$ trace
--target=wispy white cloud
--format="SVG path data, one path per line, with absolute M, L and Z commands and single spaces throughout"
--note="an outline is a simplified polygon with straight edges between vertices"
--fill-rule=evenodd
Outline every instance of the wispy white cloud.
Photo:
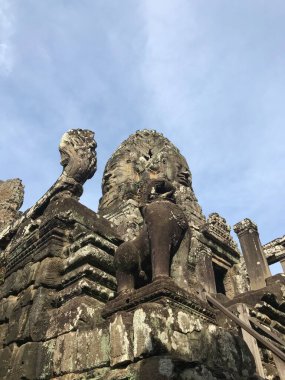
M 283 125 L 285 110 L 282 105 L 285 85 L 284 63 L 285 59 L 284 38 L 284 3 L 278 0 L 273 8 L 268 2 L 252 1 L 211 2 L 205 1 L 167 0 L 159 1 L 144 0 L 144 6 L 147 41 L 144 64 L 144 78 L 149 94 L 149 124 L 163 130 L 179 147 L 188 160 L 193 176 L 194 187 L 205 213 L 217 211 L 224 215 L 231 224 L 247 216 L 258 222 L 265 241 L 284 230 L 284 204 L 282 190 L 285 185 L 285 179 L 280 174 L 285 163 L 285 153 L 282 142 L 285 137 Z
M 57 147 L 61 134 L 70 128 L 89 128 L 95 131 L 98 144 L 98 174 L 85 187 L 84 202 L 95 210 L 100 196 L 100 184 L 104 164 L 115 149 L 129 134 L 140 128 L 157 129 L 173 141 L 186 157 L 192 170 L 194 187 L 205 214 L 217 210 L 232 224 L 248 215 L 259 224 L 263 240 L 267 241 L 284 233 L 284 203 L 283 198 L 285 153 L 283 148 L 285 111 L 283 105 L 285 82 L 284 66 L 285 52 L 283 39 L 284 33 L 285 4 L 283 0 L 276 0 L 273 5 L 267 1 L 253 0 L 212 1 L 204 0 L 125 0 L 121 2 L 114 0 L 51 1 L 47 2 L 35 0 L 16 1 L 0 0 L 0 45 L 0 74 L 1 175 L 3 179 L 15 176 L 22 177 L 26 185 L 25 207 L 31 206 L 55 180 L 60 170 Z
M 12 69 L 14 60 L 13 51 L 12 41 L 11 40 L 14 32 L 15 24 L 13 6 L 13 2 L 8 0 L 0 0 L 0 74 L 5 75 L 10 73 Z

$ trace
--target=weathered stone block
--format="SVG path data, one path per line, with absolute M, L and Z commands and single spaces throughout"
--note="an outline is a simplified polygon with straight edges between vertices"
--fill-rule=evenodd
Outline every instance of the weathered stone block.
M 1 300 L 0 303 L 0 323 L 6 322 L 10 319 L 12 311 L 13 311 L 16 305 L 18 298 L 13 296 L 8 296 L 10 297 Z
M 6 379 L 10 372 L 13 349 L 16 349 L 14 345 L 10 345 L 12 346 L 8 346 L 3 349 L 0 349 L 0 364 L 1 362 L 0 369 L 0 378 L 4 380 Z
M 145 304 L 135 310 L 133 317 L 134 333 L 134 358 L 140 358 L 151 355 L 159 355 L 162 353 L 173 353 L 177 357 L 191 359 L 191 340 L 196 332 L 200 332 L 205 324 L 202 318 L 200 319 L 189 311 L 182 311 L 178 308 L 166 302 L 163 305 L 158 303 Z
M 70 332 L 72 333 L 65 334 L 58 337 L 56 341 L 54 360 L 54 370 L 55 374 L 59 375 L 61 374 L 75 372 L 76 370 L 76 361 L 77 347 L 78 343 L 76 339 L 76 332 Z
M 36 290 L 33 285 L 25 289 L 19 294 L 18 299 L 17 305 L 21 307 L 24 307 L 32 304 L 34 299 L 37 292 L 37 288 Z
M 71 267 L 77 267 L 85 263 L 90 263 L 96 267 L 105 271 L 110 274 L 114 274 L 114 270 L 113 257 L 109 252 L 99 247 L 92 245 L 100 242 L 100 237 L 90 236 L 90 241 L 92 242 L 86 241 L 82 241 L 81 245 L 82 244 L 87 244 L 82 247 L 81 248 L 79 242 L 76 242 L 72 248 L 69 256 L 66 262 L 66 268 Z
M 29 330 L 30 322 L 29 318 L 31 306 L 29 305 L 24 307 L 17 306 L 14 310 L 12 314 L 11 318 L 9 322 L 9 326 L 5 344 L 9 344 L 13 342 L 18 342 L 26 340 L 30 335 L 30 328 Z
M 110 322 L 110 358 L 111 366 L 116 366 L 124 364 L 133 361 L 134 357 L 133 350 L 133 326 L 132 315 L 128 313 L 124 312 L 116 313 Z
M 97 283 L 102 285 L 104 289 L 107 288 L 111 290 L 108 295 L 109 297 L 113 296 L 114 292 L 116 289 L 116 281 L 115 277 L 98 268 L 94 267 L 93 264 L 76 262 L 81 266 L 77 267 L 71 269 L 67 265 L 65 272 L 66 272 L 62 277 L 62 286 L 72 283 L 82 278 L 87 278 Z M 102 296 L 104 300 L 106 291 L 102 295 Z
M 21 270 L 16 271 L 11 274 L 6 278 L 4 284 L 0 288 L 0 298 L 7 297 L 12 294 L 15 295 L 19 294 L 19 292 L 28 287 L 34 283 L 37 271 L 39 267 L 39 263 L 29 263 Z
M 51 307 L 51 291 L 42 287 L 38 288 L 34 298 L 34 301 L 31 307 L 30 315 L 29 319 L 30 323 L 30 335 L 33 341 L 39 341 L 44 339 L 47 329 L 50 323 L 49 318 L 48 312 Z
M 193 352 L 196 357 L 199 358 L 199 362 L 206 365 L 210 369 L 216 373 L 231 372 L 234 379 L 248 379 L 255 371 L 255 366 L 253 358 L 245 342 L 240 337 L 214 325 L 209 325 L 208 329 L 203 329 L 199 339 L 193 347 Z
M 92 279 L 84 278 L 80 279 L 79 279 L 62 290 L 57 292 L 54 300 L 54 304 L 58 306 L 62 305 L 71 298 L 73 298 L 77 296 L 88 295 L 99 301 L 105 302 L 110 299 L 114 297 L 114 291 L 105 286 L 98 283 Z
M 54 373 L 57 375 L 62 375 L 68 373 L 83 371 L 84 372 L 98 367 L 109 366 L 109 341 L 108 330 L 103 327 L 101 328 L 97 328 L 91 331 L 73 332 L 59 336 L 56 340 L 56 342 L 53 359 L 54 367 Z
M 146 304 L 136 309 L 133 315 L 134 343 L 134 358 L 141 358 L 157 352 L 164 352 L 170 350 L 170 342 L 169 329 L 170 325 L 173 321 L 173 316 L 170 316 L 167 309 L 158 304 L 152 303 L 154 304 Z
M 91 369 L 96 367 L 100 367 L 109 365 L 110 359 L 110 350 L 109 331 L 105 328 L 101 327 L 91 331 L 86 332 L 78 333 L 79 347 L 77 358 L 77 362 L 79 367 L 83 370 Z M 79 363 L 84 363 L 81 351 L 81 347 L 86 347 L 86 362 L 84 366 Z
M 36 286 L 42 285 L 54 288 L 61 284 L 61 275 L 63 271 L 64 263 L 62 259 L 57 257 L 52 257 L 54 258 L 47 258 L 43 260 L 40 264 L 36 279 L 36 283 L 35 281 Z
M 90 297 L 86 296 L 80 296 L 82 297 L 77 297 L 70 300 L 61 307 L 51 309 L 46 317 L 47 321 L 46 339 L 57 337 L 59 335 L 82 328 L 86 329 L 88 328 L 93 329 L 98 322 L 102 322 L 101 317 L 101 312 L 102 304 L 96 300 Z
M 46 342 L 39 346 L 38 354 L 37 359 L 37 366 L 36 371 L 37 379 L 49 379 L 52 377 L 53 371 L 53 359 L 56 342 L 55 338 L 54 340 L 50 340 Z
M 13 352 L 11 364 L 11 370 L 8 376 L 7 375 L 7 380 L 16 380 L 21 379 L 32 380 L 37 378 L 36 370 L 37 362 L 38 351 L 40 343 L 36 343 L 28 342 L 17 349 Z
M 6 340 L 6 336 L 8 331 L 8 325 L 6 322 L 5 324 L 1 324 L 0 327 L 0 349 L 3 348 L 3 344 L 4 344 Z

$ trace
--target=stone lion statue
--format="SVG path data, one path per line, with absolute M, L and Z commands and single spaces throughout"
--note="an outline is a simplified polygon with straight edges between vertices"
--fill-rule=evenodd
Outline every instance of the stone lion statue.
M 175 190 L 174 186 L 167 180 L 163 179 L 154 179 L 146 182 L 141 195 L 141 212 L 144 220 L 144 224 L 139 234 L 135 239 L 125 242 L 117 249 L 114 259 L 119 294 L 129 292 L 142 285 L 153 280 L 170 276 L 170 268 L 172 259 L 179 247 L 185 234 L 189 229 L 187 220 L 183 212 L 179 206 L 175 204 L 175 200 L 174 196 Z

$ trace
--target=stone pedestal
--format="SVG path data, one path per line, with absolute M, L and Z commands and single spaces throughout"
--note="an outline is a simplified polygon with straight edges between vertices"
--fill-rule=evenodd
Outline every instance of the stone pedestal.
M 253 374 L 255 369 L 252 357 L 246 345 L 241 338 L 225 330 L 217 325 L 215 311 L 194 291 L 186 291 L 180 288 L 169 278 L 165 278 L 156 281 L 129 294 L 119 296 L 106 304 L 103 314 L 109 324 L 110 342 L 110 359 L 111 371 L 109 375 L 111 380 L 111 373 L 119 375 L 124 367 L 129 376 L 125 379 L 133 378 L 139 380 L 159 379 L 163 380 L 172 379 L 217 379 L 223 376 L 229 376 L 233 379 L 247 379 Z M 134 378 L 129 374 L 135 369 Z
M 259 237 L 257 226 L 249 219 L 245 219 L 234 226 L 234 230 L 237 234 L 239 239 L 247 269 L 250 281 L 250 285 L 252 290 L 257 290 L 266 286 L 266 278 L 270 277 L 271 275 L 267 261 L 263 252 L 262 246 Z

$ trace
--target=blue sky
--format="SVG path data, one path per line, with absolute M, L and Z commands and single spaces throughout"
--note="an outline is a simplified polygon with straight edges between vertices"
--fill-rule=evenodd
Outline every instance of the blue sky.
M 217 211 L 232 225 L 248 216 L 258 224 L 261 240 L 265 243 L 285 233 L 284 191 L 285 185 L 284 169 L 285 165 L 285 109 L 284 105 L 285 85 L 285 2 L 258 0 L 79 0 L 0 0 L 0 135 L 1 179 L 20 177 L 25 185 L 25 201 L 23 209 L 30 207 L 49 187 L 61 172 L 59 161 L 58 145 L 61 135 L 70 128 L 87 128 L 95 131 L 98 145 L 98 172 L 86 185 L 82 201 L 92 209 L 97 210 L 103 168 L 111 154 L 128 135 L 142 128 L 156 129 L 175 143 L 188 161 L 193 177 L 193 187 L 205 214 Z

